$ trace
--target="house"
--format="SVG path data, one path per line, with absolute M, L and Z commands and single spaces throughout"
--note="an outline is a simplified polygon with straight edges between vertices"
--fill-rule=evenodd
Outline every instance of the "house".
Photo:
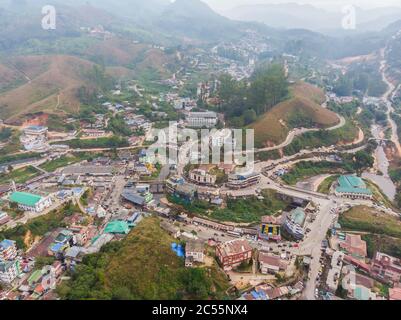
M 181 234 L 179 228 L 163 220 L 163 221 L 160 222 L 160 227 L 164 230 L 168 232 L 169 234 L 175 238 L 178 238 L 180 235 Z
M 366 186 L 366 185 L 362 179 L 356 176 L 352 175 L 345 176 L 340 176 L 337 181 L 338 186 L 335 189 L 335 195 L 341 197 L 352 199 L 372 199 L 373 195 L 371 191 Z
M 5 261 L 13 261 L 17 256 L 17 251 L 16 242 L 12 240 L 4 239 L 4 240 L 0 242 L 0 260 Z
M 287 264 L 278 256 L 274 255 L 264 252 L 259 252 L 258 260 L 259 262 L 259 266 L 261 273 L 266 274 L 273 274 L 277 273 L 281 271 L 285 271 L 287 267 Z
M 397 258 L 391 256 L 377 251 L 372 262 L 371 275 L 383 281 L 390 283 L 396 283 L 400 282 L 401 278 L 401 260 Z
M 52 205 L 52 201 L 50 197 L 43 197 L 38 195 L 25 192 L 18 192 L 16 191 L 11 194 L 9 199 L 11 203 L 15 203 L 17 204 L 19 209 L 26 211 L 40 212 L 49 207 Z
M 353 256 L 360 257 L 366 257 L 367 255 L 367 250 L 366 241 L 362 240 L 360 235 L 346 234 L 346 237 L 344 241 L 340 241 L 339 245 L 342 250 L 349 254 Z
M 4 224 L 5 224 L 11 220 L 11 219 L 7 213 L 5 212 L 0 212 L 0 226 Z
M 198 262 L 203 263 L 204 261 L 204 247 L 203 242 L 196 240 L 190 240 L 186 242 L 185 250 L 186 262 L 186 266 L 192 266 L 192 262 Z M 187 260 L 188 258 L 188 262 L 187 264 Z
M 401 287 L 395 287 L 393 288 L 389 288 L 389 300 L 401 300 Z
M 244 262 L 249 262 L 252 257 L 252 248 L 249 244 L 247 240 L 243 239 L 235 239 L 230 241 L 225 242 L 216 246 L 216 255 L 221 265 L 223 266 L 224 270 L 231 270 L 232 268 L 237 266 Z
M 19 260 L 17 258 L 16 260 L 8 261 L 4 261 L 0 260 L 0 282 L 8 284 L 12 283 L 21 273 Z

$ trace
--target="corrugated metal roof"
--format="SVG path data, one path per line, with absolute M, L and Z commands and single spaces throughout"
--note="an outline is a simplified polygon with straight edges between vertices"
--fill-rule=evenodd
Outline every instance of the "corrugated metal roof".
M 30 206 L 33 206 L 42 199 L 42 197 L 38 195 L 33 194 L 24 192 L 13 192 L 10 197 L 10 200 L 19 204 Z

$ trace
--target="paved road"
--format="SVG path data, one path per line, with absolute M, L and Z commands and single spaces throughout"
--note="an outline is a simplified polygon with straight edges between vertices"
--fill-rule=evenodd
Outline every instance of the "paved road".
M 382 59 L 380 63 L 380 69 L 382 76 L 383 81 L 387 84 L 388 90 L 383 94 L 382 98 L 387 107 L 387 113 L 388 121 L 392 129 L 392 134 L 391 139 L 396 147 L 397 151 L 399 157 L 401 157 L 401 146 L 398 135 L 397 129 L 397 125 L 391 117 L 391 113 L 394 112 L 394 108 L 392 106 L 390 99 L 391 94 L 396 90 L 394 84 L 389 81 L 386 74 L 387 62 L 385 59 L 385 55 L 386 47 L 380 51 L 381 53 Z

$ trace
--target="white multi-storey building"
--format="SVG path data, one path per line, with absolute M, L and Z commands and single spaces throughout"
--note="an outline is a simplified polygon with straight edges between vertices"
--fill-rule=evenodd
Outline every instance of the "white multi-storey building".
M 204 127 L 209 128 L 213 127 L 217 124 L 218 120 L 217 115 L 215 112 L 190 112 L 186 119 L 189 127 L 200 128 Z

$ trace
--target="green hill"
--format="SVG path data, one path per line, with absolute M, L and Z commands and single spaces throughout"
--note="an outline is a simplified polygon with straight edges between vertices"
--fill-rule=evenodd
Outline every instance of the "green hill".
M 157 299 L 220 299 L 224 297 L 224 292 L 229 286 L 225 275 L 214 266 L 210 268 L 185 268 L 183 258 L 179 258 L 171 249 L 171 243 L 176 241 L 160 228 L 158 218 L 145 218 L 125 239 L 119 242 L 113 242 L 103 247 L 100 253 L 90 255 L 84 258 L 83 263 L 79 265 L 71 280 L 59 286 L 58 291 L 62 298 L 69 299 Z
M 324 94 L 322 90 L 314 86 L 307 83 L 300 82 L 294 85 L 290 88 L 291 98 L 279 103 L 263 115 L 254 123 L 249 127 L 255 130 L 255 142 L 256 146 L 278 144 L 284 141 L 291 129 L 298 127 L 314 127 L 323 128 L 335 125 L 339 120 L 336 114 L 329 110 L 322 107 L 320 104 L 324 102 Z

